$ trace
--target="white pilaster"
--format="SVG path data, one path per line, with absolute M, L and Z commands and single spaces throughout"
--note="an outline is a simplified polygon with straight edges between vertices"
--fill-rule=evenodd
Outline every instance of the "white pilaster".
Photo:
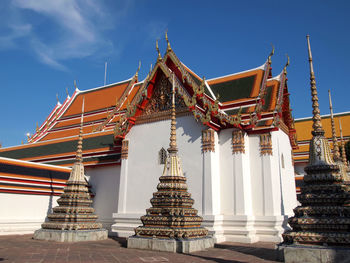
M 278 242 L 282 241 L 281 235 L 284 231 L 282 226 L 285 219 L 281 212 L 282 203 L 281 182 L 280 177 L 281 169 L 279 161 L 279 152 L 278 145 L 277 141 L 271 138 L 272 148 L 272 153 L 261 154 L 262 179 L 263 185 L 263 216 L 257 216 L 255 225 L 257 230 L 257 234 L 261 241 Z
M 127 187 L 128 167 L 128 159 L 122 159 L 121 164 L 120 184 L 119 192 L 117 213 L 126 213 L 126 205 Z
M 238 142 L 237 139 L 232 142 L 232 151 L 229 156 L 232 160 L 232 175 L 233 183 L 232 187 L 233 191 L 232 214 L 224 216 L 224 225 L 226 240 L 227 241 L 250 243 L 259 241 L 255 234 L 254 223 L 254 219 L 252 205 L 252 198 L 250 160 L 249 139 L 248 134 L 242 133 L 242 137 Z M 241 146 L 241 150 L 238 150 L 237 144 Z
M 252 203 L 251 178 L 250 166 L 249 151 L 249 139 L 246 133 L 244 136 L 245 152 L 239 152 L 233 153 L 233 168 L 234 186 L 235 212 L 234 210 L 235 215 L 241 215 L 252 216 Z
M 211 140 L 211 144 L 209 141 L 205 142 L 205 138 L 203 137 L 202 153 L 203 161 L 203 185 L 202 206 L 203 226 L 207 228 L 217 241 L 215 242 L 220 242 L 224 241 L 223 237 L 223 233 L 221 224 L 222 220 L 222 216 L 220 214 L 220 174 L 219 155 L 218 136 L 216 132 L 212 130 L 203 131 L 203 136 L 210 136 L 206 139 Z

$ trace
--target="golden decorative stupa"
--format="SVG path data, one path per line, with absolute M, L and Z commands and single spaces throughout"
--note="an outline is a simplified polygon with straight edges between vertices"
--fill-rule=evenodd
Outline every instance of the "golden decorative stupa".
M 177 252 L 190 252 L 207 248 L 213 246 L 213 239 L 208 234 L 208 230 L 201 226 L 202 221 L 202 217 L 197 215 L 198 211 L 192 207 L 194 203 L 186 183 L 186 178 L 183 174 L 176 141 L 176 123 L 175 100 L 175 88 L 174 75 L 172 75 L 172 81 L 173 85 L 172 94 L 171 121 L 171 125 L 170 142 L 168 150 L 168 155 L 164 167 L 163 173 L 159 180 L 157 187 L 157 192 L 153 193 L 153 197 L 150 201 L 153 206 L 145 211 L 148 213 L 140 218 L 143 224 L 135 229 L 135 235 L 128 238 L 128 247 L 155 250 Z
M 313 125 L 312 138 L 310 142 L 310 156 L 309 163 L 305 169 L 304 184 L 301 188 L 301 193 L 297 200 L 302 204 L 294 209 L 295 215 L 289 219 L 289 224 L 293 229 L 283 234 L 284 244 L 289 245 L 301 245 L 342 246 L 350 247 L 350 187 L 349 180 L 345 167 L 340 158 L 339 151 L 337 143 L 334 138 L 334 160 L 332 157 L 330 147 L 327 140 L 324 136 L 324 131 L 321 122 L 316 83 L 313 68 L 309 36 L 307 36 L 310 71 L 310 78 L 313 113 Z M 333 132 L 335 137 L 334 121 L 332 122 Z
M 34 235 L 34 239 L 40 239 L 64 242 L 86 241 L 107 239 L 107 230 L 102 229 L 102 224 L 95 221 L 99 218 L 94 213 L 94 208 L 90 206 L 93 204 L 88 188 L 88 184 L 85 178 L 83 161 L 82 163 L 83 125 L 84 101 L 83 99 L 81 122 L 77 149 L 76 160 L 72 168 L 70 175 L 63 192 L 57 202 L 59 206 L 53 208 L 53 213 L 48 215 L 48 222 L 44 222 L 42 225 L 42 229 L 37 230 Z

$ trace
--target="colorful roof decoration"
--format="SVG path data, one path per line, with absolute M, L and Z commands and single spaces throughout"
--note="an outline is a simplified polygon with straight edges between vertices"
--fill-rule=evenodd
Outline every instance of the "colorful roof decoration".
M 207 80 L 200 77 L 181 62 L 168 42 L 167 52 L 161 57 L 157 43 L 158 56 L 156 64 L 143 81 L 138 80 L 138 69 L 132 78 L 116 83 L 84 91 L 80 91 L 77 87 L 72 96 L 67 95 L 66 100 L 61 104 L 57 104 L 42 125 L 38 127 L 35 134 L 29 138 L 27 144 L 8 148 L 0 148 L 0 156 L 54 164 L 72 166 L 74 161 L 74 149 L 79 131 L 82 98 L 84 97 L 86 106 L 83 125 L 85 146 L 83 151 L 84 165 L 97 165 L 116 164 L 120 163 L 121 140 L 134 125 L 142 122 L 170 118 L 170 106 L 163 104 L 170 93 L 159 88 L 170 84 L 169 78 L 174 72 L 177 92 L 177 111 L 183 114 L 191 114 L 205 125 L 217 131 L 228 128 L 235 127 L 242 129 L 249 133 L 260 133 L 280 129 L 287 133 L 293 148 L 297 148 L 295 132 L 289 101 L 286 66 L 278 76 L 272 78 L 271 67 L 271 58 L 274 52 L 272 51 L 265 63 L 258 67 L 250 70 Z

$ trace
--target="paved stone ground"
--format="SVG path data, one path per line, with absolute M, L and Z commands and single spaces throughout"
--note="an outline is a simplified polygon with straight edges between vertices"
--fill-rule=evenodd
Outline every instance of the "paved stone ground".
M 126 240 L 121 238 L 110 238 L 104 241 L 99 241 L 75 243 L 62 243 L 34 240 L 32 239 L 32 235 L 14 235 L 12 236 L 0 236 L 0 262 L 8 262 L 49 263 L 78 262 L 86 263 L 99 262 L 141 263 L 176 262 L 180 263 L 201 262 L 236 263 L 250 262 L 248 263 L 276 262 L 275 244 L 261 242 L 253 244 L 247 244 L 227 242 L 218 244 L 214 248 L 189 254 L 181 254 L 131 249 L 126 249 Z

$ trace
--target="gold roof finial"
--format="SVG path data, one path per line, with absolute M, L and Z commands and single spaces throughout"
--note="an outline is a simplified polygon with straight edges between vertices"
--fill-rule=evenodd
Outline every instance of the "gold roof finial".
M 146 79 L 147 79 L 151 76 L 152 70 L 152 62 L 150 65 L 149 73 L 147 75 Z
M 40 131 L 39 130 L 39 126 L 37 121 L 36 123 L 36 132 Z
M 340 156 L 338 142 L 336 134 L 334 119 L 333 114 L 333 110 L 331 96 L 330 90 L 328 90 L 329 98 L 329 106 L 330 110 L 331 124 L 332 135 L 333 147 L 333 157 L 334 161 L 340 161 Z
M 82 152 L 83 134 L 83 125 L 84 109 L 85 97 L 83 97 L 82 106 L 81 121 L 79 134 L 77 150 L 76 154 L 76 158 L 77 162 L 82 163 L 83 158 L 82 157 Z
M 74 80 L 74 84 L 75 90 L 78 90 L 77 83 L 76 85 L 76 80 Z
M 287 58 L 287 61 L 285 65 L 283 70 L 284 74 L 287 74 L 287 70 L 285 69 L 289 66 L 290 62 L 290 59 L 288 55 L 289 54 L 286 54 Z
M 175 77 L 174 73 L 172 73 L 172 97 L 171 116 L 171 127 L 170 138 L 170 142 L 168 150 L 169 154 L 176 155 L 177 151 L 178 151 L 177 147 L 176 136 L 176 119 L 175 100 L 175 81 L 174 77 Z
M 341 152 L 342 154 L 341 159 L 345 166 L 346 164 L 347 166 L 347 160 L 345 147 L 345 143 L 343 137 L 342 130 L 341 121 L 339 117 L 338 121 L 339 120 L 340 135 L 341 141 Z
M 275 50 L 273 43 L 272 45 L 271 43 L 272 49 L 268 57 L 268 63 L 271 64 L 272 60 L 271 62 L 271 58 L 274 54 Z
M 165 33 L 165 37 L 167 44 L 167 52 L 171 51 L 172 50 L 170 45 L 170 41 L 169 43 L 167 32 L 169 30 L 166 30 Z
M 159 48 L 158 43 L 158 38 L 156 41 L 156 48 L 158 55 L 157 61 L 163 60 L 162 59 Z
M 56 96 L 57 104 L 59 104 L 58 92 L 57 94 L 56 92 Z
M 141 61 L 139 61 L 138 69 L 137 70 L 135 74 L 136 77 L 138 77 L 138 73 L 140 69 L 141 65 Z
M 315 135 L 324 135 L 324 131 L 322 126 L 320 113 L 318 100 L 318 96 L 315 78 L 313 67 L 312 58 L 312 56 L 310 44 L 309 35 L 306 36 L 307 39 L 308 51 L 309 62 L 310 74 L 310 83 L 312 100 L 313 114 L 312 121 L 313 119 L 313 129 L 312 134 Z

